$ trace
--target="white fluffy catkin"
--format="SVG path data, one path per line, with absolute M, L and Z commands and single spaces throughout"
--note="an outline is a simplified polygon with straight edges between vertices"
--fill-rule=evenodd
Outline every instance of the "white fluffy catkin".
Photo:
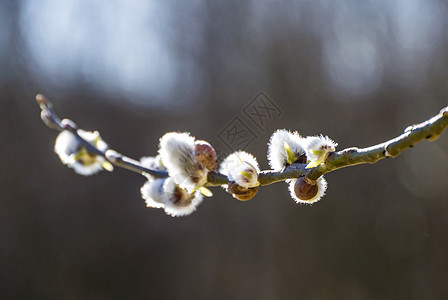
M 103 170 L 103 163 L 107 162 L 104 157 L 96 155 L 90 155 L 82 145 L 80 140 L 71 132 L 64 130 L 57 137 L 55 143 L 54 150 L 59 157 L 62 163 L 73 169 L 77 173 L 81 175 L 88 176 Z M 106 150 L 108 146 L 101 138 L 98 132 L 91 132 L 78 129 L 78 134 L 84 139 L 102 151 Z
M 331 139 L 327 136 L 320 135 L 318 136 L 308 136 L 306 139 L 306 152 L 307 158 L 311 163 L 315 162 L 317 163 L 321 163 L 325 161 L 327 157 L 328 153 L 335 151 L 337 144 Z
M 190 193 L 176 185 L 172 177 L 164 178 L 157 178 L 149 174 L 145 176 L 148 178 L 146 183 L 142 186 L 141 191 L 142 198 L 145 200 L 147 207 L 158 208 L 164 209 L 165 213 L 172 216 L 185 216 L 190 214 L 195 211 L 197 206 L 202 202 L 202 195 L 199 190 L 193 193 Z M 154 170 L 165 171 L 166 169 L 162 163 L 160 155 L 153 157 L 144 157 L 140 160 L 143 166 Z
M 224 159 L 220 166 L 220 172 L 228 177 L 229 181 L 235 181 L 239 185 L 246 188 L 254 187 L 259 185 L 258 178 L 258 174 L 260 171 L 256 158 L 252 155 L 244 151 L 238 151 L 231 154 Z
M 269 141 L 268 148 L 268 159 L 270 167 L 275 171 L 279 171 L 288 165 L 288 161 L 287 154 L 285 148 L 285 143 L 287 143 L 294 154 L 298 159 L 300 156 L 305 154 L 305 138 L 301 137 L 299 133 L 295 132 L 291 132 L 285 129 L 279 129 L 272 134 Z
M 186 133 L 170 132 L 161 137 L 160 142 L 159 151 L 163 165 L 167 168 L 169 174 L 177 185 L 191 193 L 197 188 L 203 186 L 207 181 L 207 170 L 199 164 L 195 157 L 195 138 Z
M 181 216 L 185 216 L 189 215 L 195 211 L 197 207 L 203 200 L 203 196 L 199 190 L 198 190 L 191 194 L 177 186 L 172 178 L 167 178 L 163 186 L 164 191 L 166 196 L 164 209 L 167 214 L 174 217 Z

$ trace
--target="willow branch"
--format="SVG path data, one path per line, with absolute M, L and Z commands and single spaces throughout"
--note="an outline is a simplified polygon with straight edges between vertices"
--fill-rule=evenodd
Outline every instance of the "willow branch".
M 366 148 L 361 149 L 354 147 L 335 152 L 330 153 L 326 161 L 315 168 L 305 169 L 306 164 L 293 164 L 281 171 L 277 172 L 270 170 L 261 171 L 258 178 L 260 185 L 266 185 L 285 180 L 305 176 L 310 179 L 314 180 L 327 173 L 346 167 L 362 164 L 372 164 L 382 159 L 390 157 L 395 157 L 405 150 L 424 140 L 435 141 L 448 126 L 448 107 L 446 107 L 435 116 L 425 122 L 407 127 L 401 135 L 388 141 Z M 54 111 L 52 105 L 48 99 L 40 94 L 36 96 L 36 100 L 42 110 L 41 115 L 42 120 L 48 127 L 60 131 L 67 130 L 73 133 L 86 148 L 90 152 L 102 156 L 114 165 L 140 174 L 147 173 L 156 177 L 168 177 L 168 173 L 163 171 L 158 171 L 149 169 L 143 166 L 137 161 L 121 154 L 111 149 L 104 151 L 100 150 L 81 137 L 77 132 L 77 126 L 73 121 L 66 119 L 61 121 Z M 217 172 L 209 172 L 207 186 L 218 186 L 228 184 L 228 177 Z

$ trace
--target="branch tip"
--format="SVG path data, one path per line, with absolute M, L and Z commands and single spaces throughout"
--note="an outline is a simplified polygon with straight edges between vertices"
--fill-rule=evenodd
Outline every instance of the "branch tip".
M 48 108 L 52 108 L 52 104 L 51 103 L 45 96 L 41 94 L 37 94 L 35 98 L 36 102 L 41 106 L 44 106 Z

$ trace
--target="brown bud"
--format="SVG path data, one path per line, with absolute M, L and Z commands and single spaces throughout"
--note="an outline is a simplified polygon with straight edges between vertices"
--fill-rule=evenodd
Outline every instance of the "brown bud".
M 232 193 L 232 196 L 237 199 L 241 201 L 246 201 L 251 199 L 256 195 L 258 190 L 258 185 L 257 187 L 247 188 L 240 186 L 233 181 L 228 182 L 228 187 L 227 189 L 229 193 Z
M 211 171 L 215 171 L 217 167 L 217 157 L 216 152 L 212 146 L 208 142 L 201 140 L 196 140 L 195 143 L 195 155 L 197 160 L 200 164 L 206 168 Z
M 318 186 L 315 181 L 313 181 L 305 177 L 300 177 L 296 182 L 294 186 L 294 190 L 295 194 L 299 199 L 304 200 L 304 201 L 309 200 L 316 196 L 318 192 Z

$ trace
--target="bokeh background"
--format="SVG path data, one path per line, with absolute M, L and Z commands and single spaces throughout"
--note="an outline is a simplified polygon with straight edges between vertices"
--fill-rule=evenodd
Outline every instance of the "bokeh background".
M 146 208 L 139 191 L 145 178 L 122 169 L 85 178 L 60 164 L 52 149 L 57 132 L 45 128 L 39 117 L 39 109 L 33 98 L 39 92 L 50 98 L 60 116 L 71 118 L 86 130 L 98 130 L 113 148 L 134 158 L 156 154 L 159 137 L 169 130 L 187 131 L 227 152 L 217 135 L 237 115 L 257 136 L 245 149 L 257 156 L 263 170 L 268 168 L 266 157 L 267 142 L 271 133 L 280 127 L 297 130 L 306 135 L 327 134 L 339 143 L 339 149 L 351 146 L 366 147 L 399 135 L 406 126 L 428 119 L 448 103 L 448 4 L 443 1 L 268 1 L 146 1 L 136 0 L 92 1 L 23 0 L 0 2 L 0 299 L 448 299 L 448 133 L 434 143 L 424 142 L 396 158 L 328 173 L 328 195 L 312 207 L 294 204 L 284 183 L 263 187 L 252 201 L 239 202 L 217 187 L 213 198 L 205 200 L 192 216 L 172 219 L 162 211 Z M 242 111 L 261 90 L 281 109 L 281 116 L 270 118 L 260 130 Z

